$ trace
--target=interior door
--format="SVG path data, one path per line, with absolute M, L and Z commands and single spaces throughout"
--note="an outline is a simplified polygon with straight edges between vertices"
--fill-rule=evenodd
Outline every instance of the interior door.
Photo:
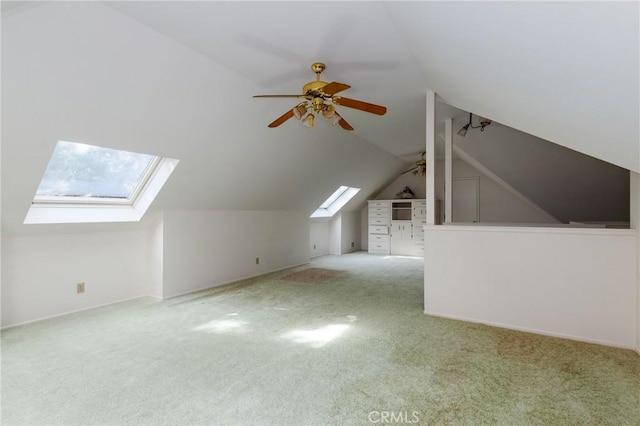
M 469 178 L 460 178 L 452 179 L 452 222 L 479 222 L 479 177 L 471 177 Z

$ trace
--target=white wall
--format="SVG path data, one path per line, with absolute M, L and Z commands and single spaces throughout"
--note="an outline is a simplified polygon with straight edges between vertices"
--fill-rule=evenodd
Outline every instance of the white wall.
M 638 279 L 637 275 L 638 245 L 635 230 L 533 228 L 454 226 L 425 227 L 425 314 L 447 317 L 627 348 L 636 348 L 638 335 L 637 296 Z
M 640 227 L 640 175 L 634 172 L 630 172 L 630 227 L 637 232 Z M 637 238 L 638 246 L 638 252 L 637 265 L 638 271 L 637 292 L 637 331 L 636 350 L 640 355 L 640 238 Z
M 330 220 L 329 225 L 329 250 L 330 254 L 337 255 L 341 255 L 341 245 L 342 223 L 342 217 L 340 212 L 333 216 Z
M 360 225 L 360 212 L 346 211 L 340 213 L 342 217 L 341 224 L 341 240 L 340 245 L 341 254 L 344 254 L 352 252 L 359 251 L 361 246 L 360 241 L 361 236 Z M 353 242 L 353 248 L 351 245 Z
M 360 220 L 361 240 L 360 238 L 361 244 L 361 250 L 367 251 L 368 249 L 368 206 L 366 206 L 360 210 Z
M 479 222 L 492 223 L 553 223 L 549 216 L 542 213 L 502 186 L 495 182 L 482 172 L 462 160 L 453 160 L 452 165 L 452 178 L 479 177 Z M 436 174 L 436 198 L 444 201 L 444 172 Z M 438 161 L 436 165 L 437 170 L 444 171 L 444 161 Z
M 158 213 L 153 219 L 150 227 L 149 242 L 149 295 L 156 298 L 161 299 L 163 292 L 163 270 L 164 248 L 164 218 L 163 213 Z
M 361 211 L 341 211 L 334 215 L 329 222 L 329 253 L 335 255 L 340 255 L 361 250 Z M 352 242 L 354 246 L 351 247 Z
M 148 235 L 144 232 L 84 233 L 61 235 L 6 237 L 2 239 L 2 326 L 13 325 L 142 296 L 149 293 L 148 254 Z M 85 293 L 76 294 L 76 283 L 85 282 Z
M 292 211 L 226 211 L 177 210 L 164 212 L 164 234 L 163 297 L 170 297 L 309 262 L 309 232 L 310 226 L 308 213 Z M 256 264 L 257 257 L 260 263 Z
M 311 219 L 310 228 L 310 245 L 309 249 L 311 258 L 330 254 L 329 253 L 329 237 L 330 233 L 329 226 L 329 220 L 323 219 L 324 220 Z

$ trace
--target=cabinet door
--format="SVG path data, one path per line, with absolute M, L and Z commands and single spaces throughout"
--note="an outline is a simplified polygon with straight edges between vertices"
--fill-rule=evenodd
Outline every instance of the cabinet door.
M 392 221 L 390 229 L 390 250 L 391 254 L 402 255 L 409 255 L 412 251 L 412 244 L 411 221 Z
M 415 222 L 425 222 L 426 220 L 426 201 L 413 201 L 412 204 L 412 220 Z

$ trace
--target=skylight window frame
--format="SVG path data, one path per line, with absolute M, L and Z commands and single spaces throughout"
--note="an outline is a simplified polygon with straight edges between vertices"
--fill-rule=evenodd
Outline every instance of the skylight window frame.
M 322 203 L 318 209 L 327 209 L 342 196 L 345 192 L 349 190 L 349 186 L 341 186 Z
M 136 222 L 140 221 L 159 193 L 181 160 L 149 154 L 143 154 L 151 158 L 127 198 L 112 197 L 37 195 L 32 199 L 24 220 L 23 224 L 66 224 Z
M 141 194 L 155 175 L 163 159 L 162 157 L 154 156 L 153 159 L 147 166 L 141 177 L 128 197 L 124 198 L 109 197 L 73 196 L 35 196 L 31 205 L 50 205 L 73 206 L 84 205 L 107 206 L 133 206 L 136 202 Z
M 341 186 L 324 201 L 318 209 L 315 210 L 310 216 L 310 218 L 328 218 L 332 217 L 348 203 L 361 189 L 347 186 L 344 190 L 345 186 Z M 327 205 L 326 209 L 321 207 Z

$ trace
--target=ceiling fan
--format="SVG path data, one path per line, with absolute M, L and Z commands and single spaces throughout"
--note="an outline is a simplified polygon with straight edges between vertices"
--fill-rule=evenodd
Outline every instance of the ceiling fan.
M 346 130 L 354 130 L 352 126 L 338 114 L 333 104 L 351 108 L 383 116 L 386 112 L 386 107 L 335 95 L 338 93 L 351 87 L 347 84 L 336 82 L 328 83 L 320 80 L 320 75 L 327 67 L 322 63 L 313 63 L 311 68 L 316 74 L 316 80 L 308 83 L 303 86 L 302 94 L 296 95 L 257 95 L 253 97 L 294 98 L 300 98 L 305 100 L 286 112 L 267 126 L 271 128 L 278 127 L 293 116 L 312 129 L 314 125 L 315 115 L 321 115 L 330 121 L 332 125 L 338 125 Z
M 426 152 L 424 152 L 424 151 L 420 153 L 422 158 L 416 161 L 416 165 L 409 169 L 401 173 L 401 175 L 412 171 L 413 175 L 426 176 L 426 160 L 425 156 Z

